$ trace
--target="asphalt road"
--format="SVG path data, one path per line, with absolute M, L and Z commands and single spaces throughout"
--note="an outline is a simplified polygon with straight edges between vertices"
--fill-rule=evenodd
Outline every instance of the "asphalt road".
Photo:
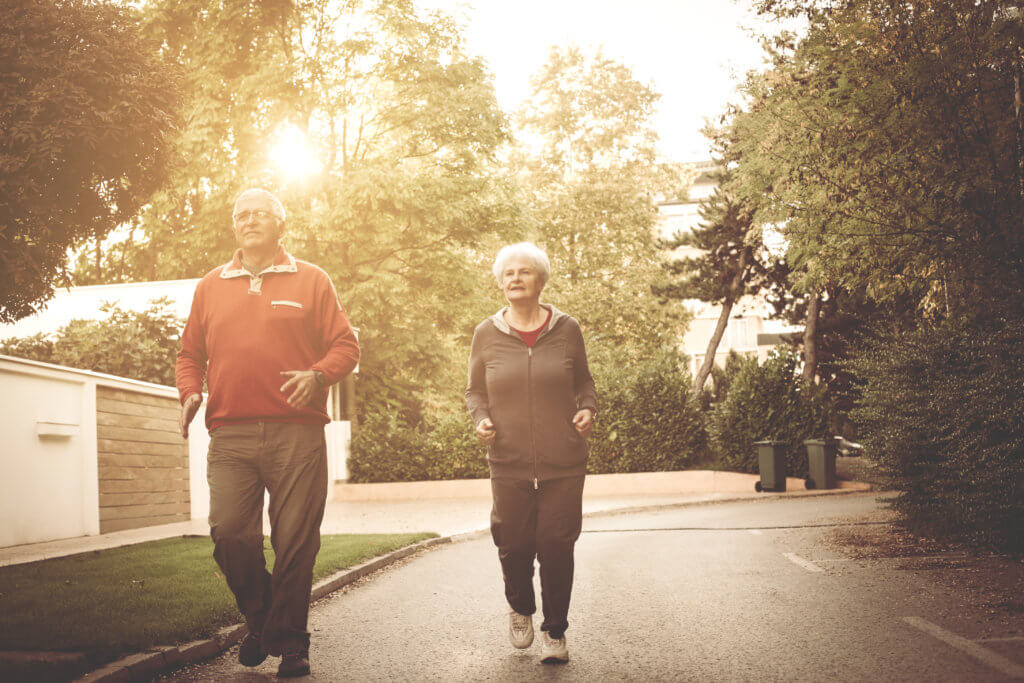
M 577 568 L 568 639 L 571 661 L 563 666 L 539 664 L 539 637 L 528 651 L 514 650 L 506 640 L 507 615 L 496 552 L 489 538 L 458 542 L 408 559 L 318 603 L 311 612 L 313 677 L 316 681 L 524 681 L 696 680 L 705 681 L 998 681 L 1024 679 L 1024 629 L 995 632 L 982 614 L 928 576 L 928 565 L 883 559 L 855 560 L 823 540 L 831 529 L 817 525 L 869 520 L 878 507 L 874 494 L 707 505 L 587 519 L 577 549 Z M 255 681 L 273 679 L 277 660 L 272 658 L 255 670 L 237 665 L 234 649 L 210 663 L 177 672 L 169 680 Z

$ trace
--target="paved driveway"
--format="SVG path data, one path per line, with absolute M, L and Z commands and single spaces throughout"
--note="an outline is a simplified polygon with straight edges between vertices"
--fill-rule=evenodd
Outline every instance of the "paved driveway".
M 885 559 L 855 560 L 822 540 L 832 523 L 870 520 L 879 507 L 873 494 L 837 497 L 716 504 L 587 519 L 577 550 L 577 573 L 568 634 L 571 662 L 561 667 L 539 664 L 539 641 L 530 650 L 516 651 L 506 642 L 506 613 L 496 555 L 489 538 L 460 542 L 413 557 L 318 603 L 311 614 L 313 680 L 564 681 L 647 680 L 756 681 L 833 680 L 994 681 L 1024 678 L 1024 620 L 998 632 L 978 609 L 930 578 L 927 564 Z M 176 673 L 173 681 L 273 679 L 276 659 L 253 671 L 237 665 L 233 650 L 213 662 Z

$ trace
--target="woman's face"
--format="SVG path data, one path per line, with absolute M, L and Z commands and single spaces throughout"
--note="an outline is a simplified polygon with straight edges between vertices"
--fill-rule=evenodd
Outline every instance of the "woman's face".
M 528 261 L 520 257 L 513 257 L 506 262 L 502 271 L 501 278 L 503 293 L 510 304 L 517 301 L 538 300 L 543 287 L 540 275 L 536 268 Z

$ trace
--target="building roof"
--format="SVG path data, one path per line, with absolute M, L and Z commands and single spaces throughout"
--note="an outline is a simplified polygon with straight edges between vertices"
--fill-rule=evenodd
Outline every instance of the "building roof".
M 100 319 L 106 316 L 99 308 L 107 301 L 127 310 L 142 311 L 150 307 L 154 299 L 164 298 L 169 299 L 172 313 L 182 318 L 188 317 L 194 292 L 199 279 L 195 279 L 130 283 L 76 287 L 57 291 L 53 299 L 48 302 L 42 311 L 11 324 L 0 324 L 0 340 L 12 337 L 25 337 L 40 333 L 52 333 L 74 319 Z

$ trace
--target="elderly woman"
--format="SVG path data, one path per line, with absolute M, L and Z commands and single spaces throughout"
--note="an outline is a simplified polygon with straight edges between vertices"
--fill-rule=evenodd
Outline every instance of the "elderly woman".
M 519 243 L 500 249 L 492 270 L 509 304 L 476 327 L 472 343 L 466 399 L 479 439 L 487 445 L 493 498 L 491 532 L 499 553 L 509 610 L 509 636 L 514 647 L 527 648 L 534 639 L 533 617 L 536 607 L 533 584 L 534 558 L 539 562 L 543 604 L 542 661 L 550 663 L 569 661 L 565 635 L 574 568 L 573 548 L 581 530 L 583 489 L 588 448 L 586 442 L 597 410 L 595 385 L 589 370 L 582 333 L 578 321 L 549 304 L 540 304 L 540 296 L 551 272 L 547 255 L 531 243 Z

